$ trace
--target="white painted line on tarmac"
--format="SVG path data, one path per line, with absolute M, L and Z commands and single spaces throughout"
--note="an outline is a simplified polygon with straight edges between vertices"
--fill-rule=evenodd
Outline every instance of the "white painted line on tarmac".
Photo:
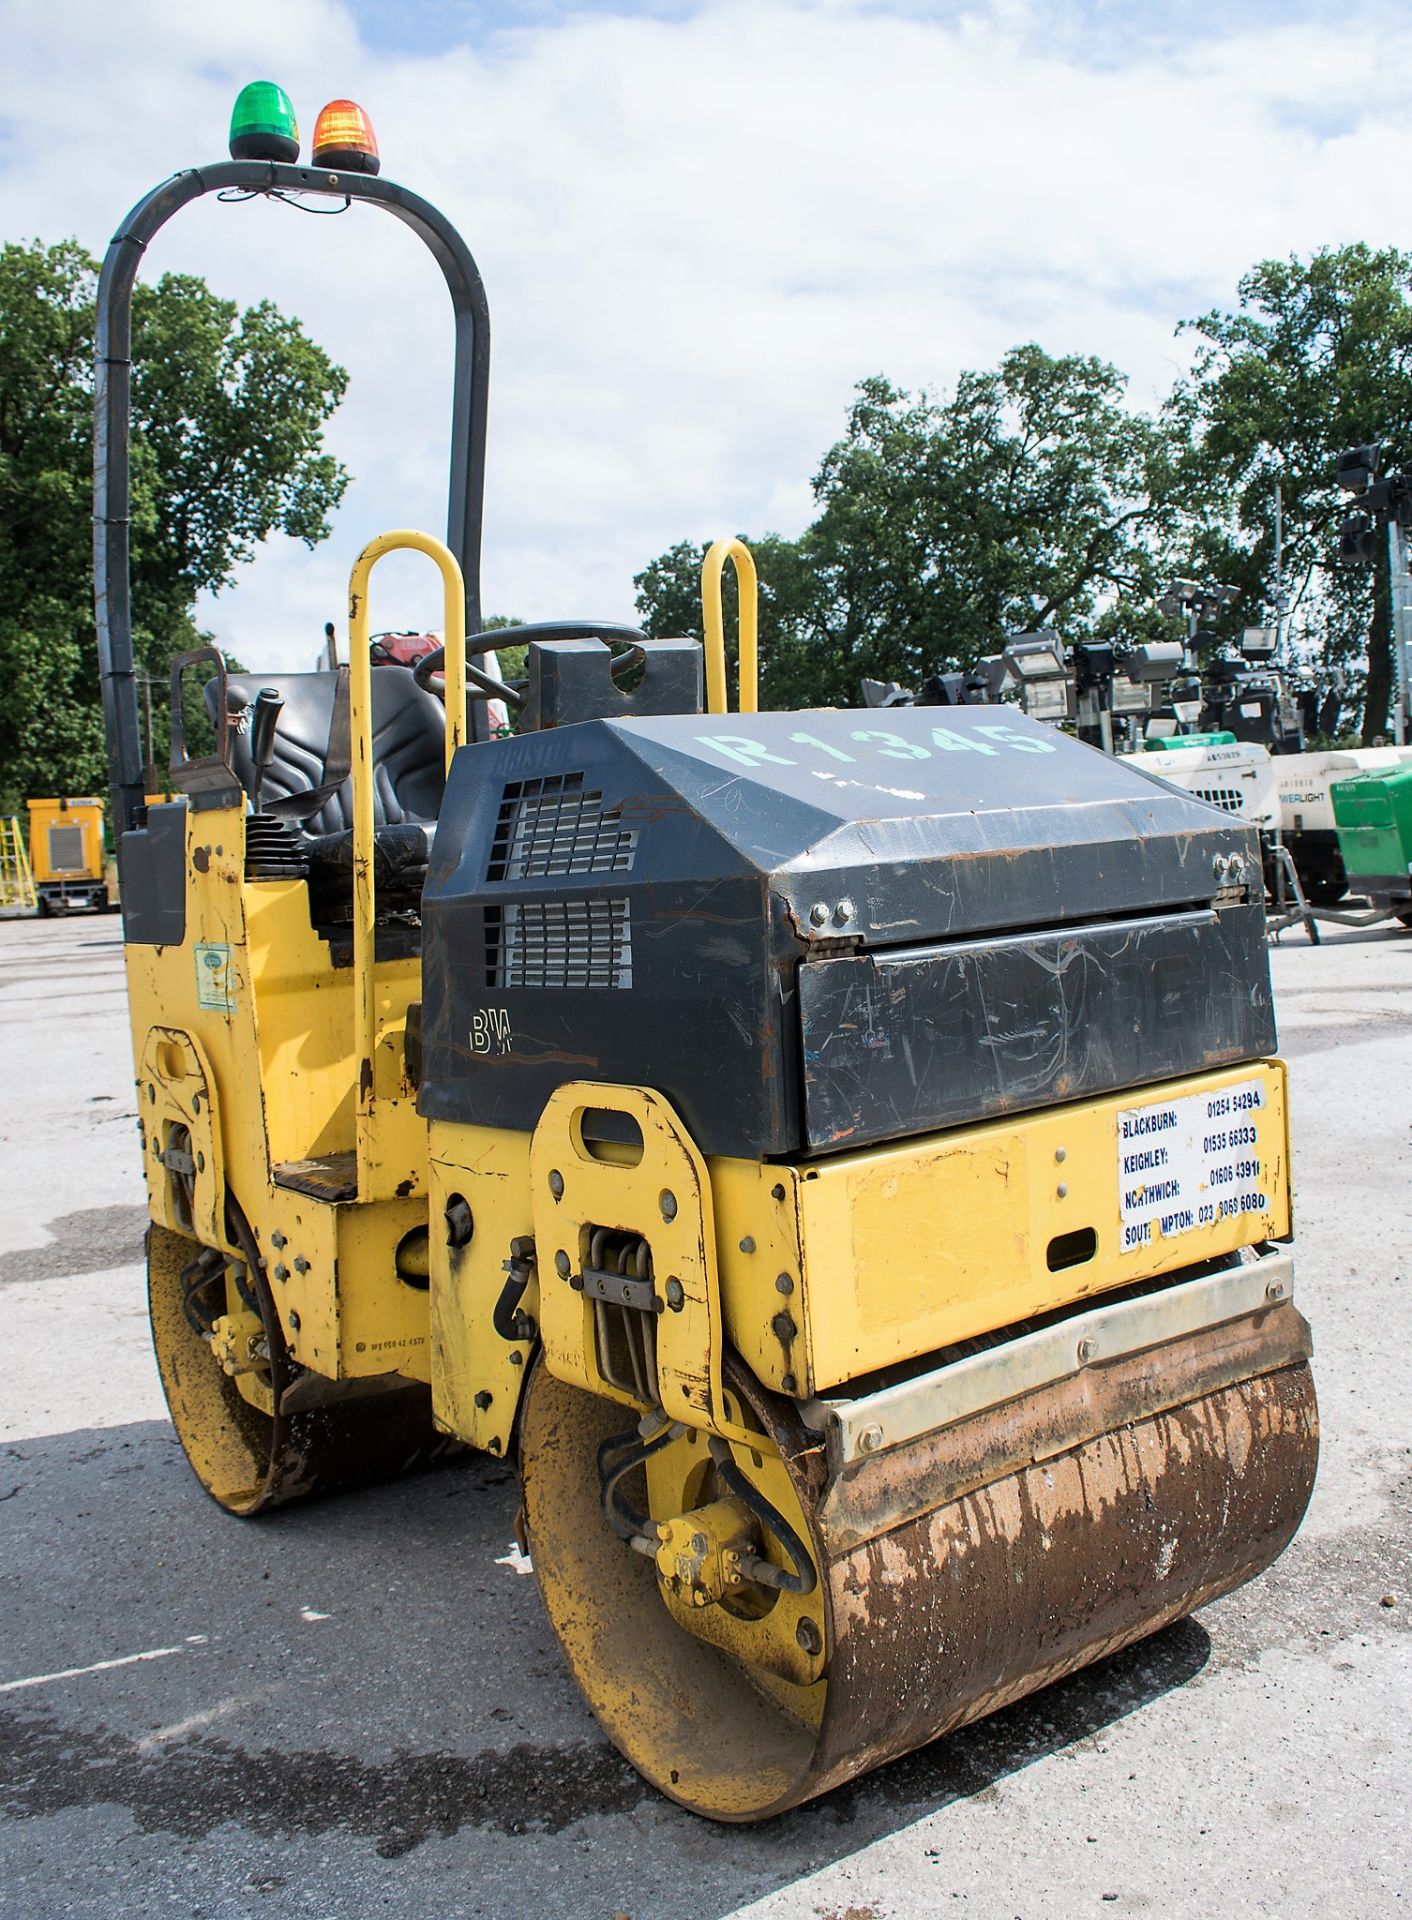
M 517 1542 L 512 1541 L 506 1554 L 495 1557 L 495 1564 L 511 1568 L 516 1574 L 530 1575 L 534 1572 L 532 1560 L 522 1551 Z
M 22 1678 L 0 1683 L 0 1694 L 4 1694 L 172 1656 L 183 1651 L 182 1647 L 172 1646 L 149 1650 L 126 1656 L 97 1662 L 88 1665 Z

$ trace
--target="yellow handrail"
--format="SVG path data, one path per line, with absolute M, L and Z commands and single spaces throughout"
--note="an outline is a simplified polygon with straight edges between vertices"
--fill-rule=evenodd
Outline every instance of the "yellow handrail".
M 374 1100 L 377 1035 L 377 1000 L 375 974 L 374 783 L 372 747 L 371 674 L 368 628 L 368 587 L 373 566 L 382 556 L 397 550 L 419 551 L 434 560 L 442 574 L 444 594 L 446 761 L 448 774 L 454 752 L 466 739 L 466 644 L 463 577 L 455 557 L 441 541 L 417 531 L 404 529 L 379 535 L 364 548 L 351 570 L 349 592 L 350 737 L 353 810 L 355 1054 L 358 1068 L 358 1154 L 360 1195 L 370 1188 L 364 1178 Z
M 758 711 L 758 583 L 755 565 L 748 547 L 738 538 L 722 538 L 710 547 L 703 562 L 701 584 L 705 643 L 705 660 L 708 713 L 721 714 L 729 712 L 725 652 L 723 594 L 723 569 L 728 558 L 734 562 L 738 588 L 739 610 L 739 652 L 738 707 L 742 713 Z

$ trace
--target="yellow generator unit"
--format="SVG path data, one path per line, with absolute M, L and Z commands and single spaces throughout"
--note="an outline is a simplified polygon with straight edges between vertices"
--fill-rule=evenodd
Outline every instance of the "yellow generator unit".
M 111 904 L 107 879 L 104 840 L 104 801 L 100 797 L 36 799 L 28 800 L 30 861 L 41 915 L 66 912 L 76 908 L 106 911 Z
M 126 953 L 147 1187 L 153 1340 L 175 1425 L 202 1485 L 237 1515 L 421 1463 L 454 1441 L 515 1461 L 524 1494 L 523 1537 L 564 1655 L 609 1736 L 661 1791 L 711 1818 L 753 1821 L 793 1805 L 1108 1654 L 1261 1573 L 1289 1542 L 1309 1499 L 1318 1447 L 1308 1328 L 1294 1305 L 1286 1087 L 1275 1044 L 1255 830 L 1009 709 L 754 712 L 754 571 L 738 542 L 712 549 L 704 583 L 708 648 L 585 622 L 526 628 L 527 678 L 508 688 L 486 671 L 478 582 L 487 339 L 483 290 L 465 246 L 438 213 L 385 180 L 247 160 L 180 175 L 136 210 L 113 243 L 100 296 L 99 618 L 121 846 Z M 172 802 L 144 806 L 126 616 L 126 316 L 141 246 L 179 204 L 226 190 L 323 193 L 387 206 L 433 245 L 458 315 L 450 539 L 388 534 L 353 568 L 348 670 L 312 675 L 231 675 L 208 653 L 216 752 L 186 757 L 175 676 Z M 408 670 L 369 671 L 366 601 L 376 558 L 401 546 L 429 555 L 444 580 L 446 651 Z M 733 556 L 742 583 L 741 711 L 726 712 L 720 569 Z M 508 698 L 516 731 L 485 739 L 485 700 Z

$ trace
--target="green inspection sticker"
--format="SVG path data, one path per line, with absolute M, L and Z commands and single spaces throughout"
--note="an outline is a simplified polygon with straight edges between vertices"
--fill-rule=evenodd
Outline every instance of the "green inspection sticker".
M 198 942 L 194 949 L 197 1001 L 200 1008 L 223 1012 L 234 1011 L 234 985 L 230 945 Z

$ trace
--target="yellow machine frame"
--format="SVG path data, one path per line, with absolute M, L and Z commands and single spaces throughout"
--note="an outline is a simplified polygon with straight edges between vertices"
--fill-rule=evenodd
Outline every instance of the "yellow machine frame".
M 226 1216 L 226 1195 L 234 1195 L 259 1239 L 290 1354 L 300 1364 L 337 1381 L 391 1374 L 427 1380 L 426 1139 L 403 1056 L 407 1009 L 420 993 L 416 961 L 376 959 L 371 687 L 367 632 L 368 581 L 376 561 L 395 549 L 423 552 L 443 575 L 447 640 L 447 762 L 465 737 L 464 612 L 460 571 L 448 548 L 419 532 L 383 534 L 361 553 L 350 578 L 350 729 L 353 759 L 355 892 L 352 967 L 338 969 L 309 922 L 307 889 L 301 881 L 245 879 L 245 803 L 186 812 L 187 932 L 182 947 L 126 946 L 149 1198 L 154 1221 L 238 1257 L 242 1250 Z
M 437 1425 L 483 1449 L 507 1452 L 536 1332 L 559 1378 L 625 1404 L 634 1398 L 600 1368 L 593 1302 L 564 1283 L 584 1268 L 588 1233 L 599 1227 L 641 1235 L 671 1289 L 657 1321 L 660 1402 L 671 1417 L 731 1439 L 742 1434 L 724 1408 L 722 1356 L 732 1346 L 764 1386 L 802 1399 L 1064 1306 L 1290 1233 L 1284 1067 L 1262 1062 L 1083 1104 L 791 1165 L 702 1158 L 671 1104 L 650 1088 L 571 1083 L 550 1099 L 534 1135 L 420 1120 L 404 1051 L 408 1009 L 420 993 L 417 961 L 376 959 L 368 590 L 374 564 L 392 550 L 421 551 L 441 568 L 447 613 L 447 763 L 464 740 L 464 637 L 459 569 L 441 542 L 403 529 L 373 540 L 354 565 L 349 594 L 354 861 L 353 966 L 339 969 L 310 925 L 303 882 L 244 878 L 244 804 L 187 811 L 187 931 L 183 946 L 126 948 L 150 1205 L 156 1223 L 238 1256 L 225 1196 L 237 1197 L 263 1250 L 291 1357 L 337 1382 L 393 1374 L 431 1384 Z M 1119 1233 L 1118 1119 L 1126 1108 L 1254 1080 L 1264 1092 L 1254 1121 L 1266 1208 L 1124 1248 Z M 580 1121 L 588 1107 L 613 1108 L 636 1120 L 645 1145 L 639 1158 L 584 1143 Z M 520 1339 L 493 1328 L 516 1246 L 526 1248 Z M 709 607 L 727 557 L 742 565 L 742 611 L 753 607 L 753 572 L 721 541 L 704 570 Z M 1094 1229 L 1094 1251 L 1079 1264 L 1054 1267 L 1048 1250 L 1074 1229 Z M 459 1246 L 439 1227 L 457 1200 L 468 1204 L 475 1232 Z M 742 645 L 742 699 L 753 697 L 754 648 Z M 939 1216 L 967 1223 L 955 1240 L 934 1230 Z
M 250 1423 L 285 1417 L 422 1383 L 437 1430 L 504 1458 L 522 1443 L 527 1525 L 552 1620 L 603 1723 L 653 1780 L 719 1818 L 760 1818 L 870 1764 L 872 1682 L 849 1663 L 869 1554 L 881 1553 L 897 1590 L 937 1574 L 937 1538 L 970 1550 L 969 1499 L 1049 1502 L 1110 1529 L 1130 1524 L 1133 1479 L 1189 1458 L 1214 1477 L 1189 1495 L 1199 1506 L 1233 1497 L 1216 1430 L 1241 1421 L 1260 1432 L 1270 1484 L 1240 1480 L 1242 1557 L 1207 1572 L 1198 1527 L 1187 1564 L 1159 1542 L 1157 1585 L 1176 1563 L 1183 1607 L 1266 1564 L 1297 1521 L 1313 1470 L 1307 1331 L 1289 1301 L 1289 1157 L 1284 1066 L 1273 1059 L 813 1160 L 758 1162 L 703 1156 L 671 1102 L 651 1086 L 569 1082 L 550 1097 L 532 1133 L 422 1120 L 408 1042 L 421 962 L 378 956 L 367 589 L 378 558 L 404 548 L 440 567 L 446 602 L 447 766 L 466 738 L 461 574 L 440 541 L 401 530 L 365 547 L 349 582 L 353 931 L 351 966 L 336 967 L 301 880 L 245 877 L 246 802 L 186 803 L 184 940 L 126 948 L 152 1236 L 153 1314 L 168 1395 L 197 1473 L 233 1512 L 287 1497 L 298 1445 L 261 1444 Z M 1206 1098 L 1214 1114 L 1239 1106 L 1245 1151 L 1240 1202 L 1134 1226 L 1122 1144 L 1145 1109 Z M 987 1653 L 983 1625 L 1003 1603 L 955 1595 L 907 1615 L 913 1629 L 939 1635 L 933 1666 L 975 1640 L 947 1725 L 1093 1656 L 1093 1624 L 1080 1621 L 1046 1667 L 1025 1639 Z M 732 559 L 741 585 L 741 709 L 756 706 L 755 574 L 739 542 L 718 542 L 703 569 L 711 711 L 727 710 L 721 575 Z M 712 1751 L 690 1765 L 672 1702 L 692 1695 L 706 1657 L 727 1662 Z M 650 1517 L 607 1516 L 618 1466 L 644 1470 Z M 357 1430 L 406 1462 L 418 1445 L 389 1415 Z M 203 1342 L 184 1307 L 209 1273 L 224 1282 Z M 1163 1617 L 1156 1597 L 1132 1616 L 1115 1646 Z M 910 1655 L 896 1636 L 883 1640 L 904 1693 Z M 933 1738 L 941 1709 L 887 1741 Z M 1115 1534 L 1098 1557 L 1121 1573 L 1126 1546 Z M 639 1687 L 633 1662 L 649 1645 L 656 1680 Z M 1061 1492 L 1045 1462 L 1070 1454 Z

